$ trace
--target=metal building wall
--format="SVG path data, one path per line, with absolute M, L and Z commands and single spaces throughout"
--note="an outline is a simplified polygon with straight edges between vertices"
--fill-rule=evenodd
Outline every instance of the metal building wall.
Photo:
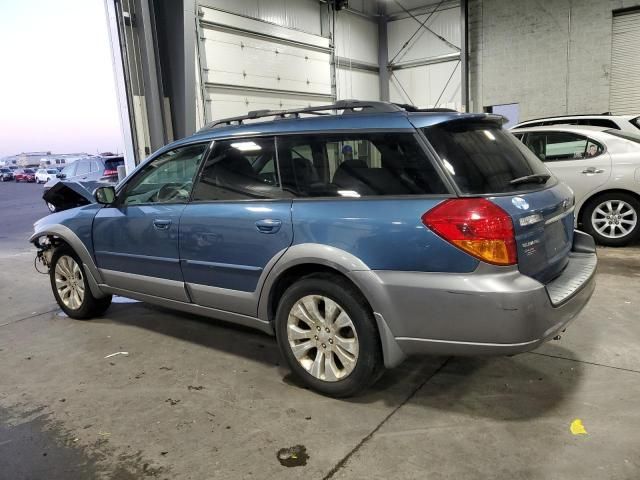
M 388 36 L 388 54 L 392 69 L 390 77 L 390 101 L 402 103 L 410 103 L 422 107 L 446 107 L 460 110 L 464 109 L 461 91 L 462 82 L 461 53 L 462 35 L 460 5 L 457 1 L 418 7 L 416 4 L 425 2 L 405 2 L 401 2 L 409 12 L 399 9 L 396 4 L 390 4 L 398 14 L 392 14 L 387 26 Z M 405 4 L 413 6 L 414 10 L 410 10 Z
M 378 65 L 378 23 L 375 17 L 365 14 L 361 14 L 348 11 L 340 11 L 336 13 L 335 44 L 336 66 L 336 99 L 380 100 Z

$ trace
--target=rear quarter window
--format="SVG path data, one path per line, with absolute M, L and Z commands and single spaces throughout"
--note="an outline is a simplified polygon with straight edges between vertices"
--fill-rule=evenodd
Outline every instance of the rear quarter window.
M 431 144 L 438 154 L 445 168 L 449 173 L 460 190 L 466 194 L 498 194 L 545 188 L 539 184 L 526 184 L 512 185 L 510 181 L 524 176 L 550 173 L 538 158 L 511 134 L 492 122 L 484 122 L 452 121 L 424 128 L 423 131 Z

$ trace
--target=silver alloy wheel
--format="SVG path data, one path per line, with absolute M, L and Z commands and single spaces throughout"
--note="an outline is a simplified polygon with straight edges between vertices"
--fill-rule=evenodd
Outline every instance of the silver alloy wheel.
M 59 297 L 65 306 L 73 310 L 79 309 L 83 302 L 85 293 L 84 281 L 82 271 L 77 262 L 71 256 L 63 255 L 57 261 L 54 273 L 56 288 Z
M 293 306 L 288 316 L 287 325 L 287 333 L 289 345 L 293 354 L 301 366 L 314 377 L 323 381 L 332 382 L 344 379 L 352 372 L 358 362 L 359 344 L 357 334 L 353 323 L 349 316 L 339 304 L 329 298 L 319 295 L 308 295 L 297 301 Z
M 638 215 L 634 207 L 622 200 L 608 200 L 599 204 L 594 210 L 591 217 L 591 221 L 594 229 L 601 235 L 607 238 L 616 239 L 624 237 L 630 234 L 634 229 L 638 221 Z

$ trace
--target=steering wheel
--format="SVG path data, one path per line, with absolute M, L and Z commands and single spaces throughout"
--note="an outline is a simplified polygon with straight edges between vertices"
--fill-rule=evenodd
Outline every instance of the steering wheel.
M 159 189 L 156 195 L 156 201 L 160 203 L 168 202 L 175 199 L 182 200 L 186 200 L 189 196 L 190 186 L 191 182 L 186 182 L 180 185 L 165 184 Z

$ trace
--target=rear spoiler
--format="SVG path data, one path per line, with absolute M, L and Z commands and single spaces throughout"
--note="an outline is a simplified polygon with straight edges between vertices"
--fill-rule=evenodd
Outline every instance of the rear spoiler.
M 410 116 L 409 119 L 412 124 L 417 128 L 423 128 L 445 124 L 483 123 L 492 124 L 500 128 L 508 121 L 506 117 L 497 114 L 483 113 L 459 113 L 454 115 L 442 113 L 443 115 L 433 116 L 435 115 L 425 116 Z

